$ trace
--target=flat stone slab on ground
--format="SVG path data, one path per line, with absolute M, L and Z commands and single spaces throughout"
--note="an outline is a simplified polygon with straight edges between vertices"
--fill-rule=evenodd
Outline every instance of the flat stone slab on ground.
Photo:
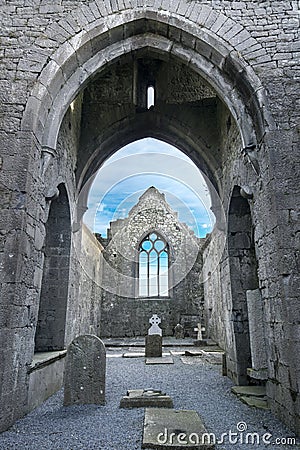
M 174 361 L 172 357 L 170 356 L 164 356 L 162 357 L 152 357 L 146 358 L 145 364 L 146 363 L 147 365 L 156 364 L 174 364 Z
M 148 407 L 154 407 L 173 408 L 173 401 L 170 396 L 166 395 L 166 394 L 159 390 L 149 389 L 144 390 L 142 389 L 138 389 L 136 390 L 127 390 L 127 396 L 122 397 L 120 404 L 120 408 Z
M 184 356 L 180 357 L 180 359 L 183 364 L 192 365 L 204 365 L 205 361 L 204 360 L 201 356 L 192 356 L 194 357 L 188 356 Z
M 262 381 L 266 381 L 268 378 L 268 370 L 266 369 L 260 369 L 256 370 L 252 368 L 248 368 L 247 370 L 247 374 L 250 378 Z
M 214 351 L 198 350 L 190 349 L 185 351 L 185 356 L 192 357 L 204 357 L 207 362 L 211 364 L 222 364 L 223 352 L 221 351 Z
M 268 404 L 267 398 L 265 398 L 254 396 L 239 396 L 239 398 L 241 401 L 249 406 L 254 407 L 260 409 L 269 410 L 270 408 Z
M 223 360 L 223 352 L 215 351 L 217 352 L 210 352 L 204 351 L 203 354 L 204 357 L 207 362 L 211 364 L 217 364 L 221 365 Z
M 214 445 L 208 442 L 209 437 L 205 434 L 207 431 L 201 419 L 196 411 L 184 410 L 177 410 L 162 408 L 146 408 L 145 414 L 142 449 L 174 449 L 178 450 L 182 449 L 197 450 L 215 449 Z
M 139 336 L 141 337 L 129 338 L 104 338 L 102 339 L 107 349 L 108 348 L 120 348 L 118 347 L 136 348 L 145 347 L 145 336 Z M 194 347 L 194 339 L 186 337 L 186 338 L 181 340 L 177 340 L 173 337 L 164 336 L 163 341 L 163 347 Z
M 125 353 L 121 356 L 123 356 L 123 358 L 132 358 L 145 357 L 145 352 L 127 352 L 129 353 Z
M 235 386 L 231 388 L 231 390 L 235 395 L 240 396 L 246 396 L 265 397 L 266 395 L 266 387 L 264 386 Z
M 199 356 L 203 356 L 204 354 L 203 350 L 199 350 L 191 349 L 190 350 L 186 350 L 185 352 L 185 356 L 191 356 L 189 357 Z
M 136 352 L 132 351 L 130 352 L 126 352 L 122 354 L 123 358 L 134 358 L 145 357 L 145 352 Z M 170 356 L 170 352 L 163 352 L 161 357 Z

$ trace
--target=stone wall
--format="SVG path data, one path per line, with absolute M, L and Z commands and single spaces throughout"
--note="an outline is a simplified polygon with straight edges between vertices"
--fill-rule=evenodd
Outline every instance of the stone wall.
M 29 372 L 28 410 L 34 409 L 63 386 L 65 359 L 65 350 L 61 351 L 53 351 L 62 348 L 66 348 L 73 337 L 85 334 L 100 335 L 101 309 L 101 304 L 102 290 L 101 285 L 102 275 L 101 256 L 103 248 L 88 227 L 84 225 L 73 240 L 72 257 L 72 267 L 76 267 L 78 293 L 76 298 L 72 297 L 72 291 L 69 296 L 69 305 L 62 310 L 61 306 L 55 310 L 55 299 L 52 294 L 49 298 L 52 302 L 53 312 L 63 315 L 67 314 L 67 318 L 64 318 L 66 325 L 66 343 L 55 346 L 50 342 L 48 347 L 41 349 L 35 343 L 35 352 L 44 351 L 46 353 L 35 353 Z M 52 316 L 51 321 L 52 327 L 57 327 L 51 330 L 55 340 L 57 341 L 59 333 L 59 326 L 61 322 L 61 317 L 58 319 Z M 59 284 L 64 283 L 58 274 L 54 275 Z M 40 332 L 37 327 L 36 335 Z

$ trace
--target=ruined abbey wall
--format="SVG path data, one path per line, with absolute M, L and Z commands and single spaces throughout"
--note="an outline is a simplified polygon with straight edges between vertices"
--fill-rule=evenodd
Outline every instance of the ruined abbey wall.
M 111 223 L 109 233 L 109 241 L 103 253 L 103 257 L 107 265 L 107 270 L 103 271 L 102 283 L 103 287 L 103 294 L 101 306 L 101 319 L 100 336 L 105 337 L 129 337 L 146 335 L 149 327 L 149 319 L 154 313 L 159 315 L 164 336 L 173 336 L 175 326 L 179 323 L 191 325 L 185 330 L 188 336 L 192 336 L 191 332 L 203 318 L 204 306 L 203 285 L 199 282 L 202 270 L 202 248 L 204 239 L 197 238 L 187 225 L 178 221 L 178 213 L 174 212 L 165 200 L 165 196 L 151 186 L 140 198 L 138 202 L 130 211 L 128 217 Z M 153 295 L 149 298 L 142 295 L 139 286 L 140 279 L 139 266 L 139 246 L 143 239 L 151 233 L 156 233 L 164 239 L 168 246 L 168 293 L 164 292 L 165 296 Z M 150 275 L 150 283 L 154 282 L 155 277 Z

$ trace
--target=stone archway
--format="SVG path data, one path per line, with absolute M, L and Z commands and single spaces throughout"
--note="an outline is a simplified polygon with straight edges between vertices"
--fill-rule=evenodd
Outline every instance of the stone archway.
M 74 176 L 77 161 L 64 138 L 68 127 L 67 118 L 70 114 L 70 104 L 79 97 L 95 76 L 125 57 L 131 59 L 134 54 L 143 54 L 153 59 L 155 54 L 162 60 L 176 59 L 211 85 L 228 112 L 226 125 L 222 122 L 224 136 L 232 133 L 228 115 L 237 129 L 234 144 L 230 145 L 225 140 L 216 165 L 207 160 L 208 150 L 195 141 L 195 134 L 185 129 L 177 134 L 181 146 L 200 165 L 205 161 L 219 187 L 225 209 L 228 208 L 231 184 L 250 185 L 256 196 L 254 220 L 262 223 L 263 218 L 259 208 L 272 218 L 277 206 L 265 200 L 273 197 L 269 192 L 272 181 L 274 162 L 271 157 L 281 145 L 280 136 L 274 135 L 270 145 L 268 132 L 274 129 L 263 87 L 251 64 L 246 51 L 247 47 L 255 46 L 262 56 L 269 56 L 262 46 L 245 28 L 223 14 L 206 5 L 185 1 L 171 2 L 170 10 L 159 9 L 154 6 L 140 7 L 134 2 L 127 1 L 112 8 L 110 1 L 95 2 L 98 16 L 88 12 L 89 4 L 73 12 L 81 26 L 70 27 L 68 15 L 45 31 L 45 35 L 55 37 L 51 55 L 44 58 L 42 66 L 36 79 L 23 116 L 19 139 L 29 136 L 28 141 L 32 148 L 32 155 L 37 175 L 31 183 L 37 185 L 34 201 L 37 209 L 44 208 L 45 198 L 58 185 L 57 181 L 66 173 L 71 186 L 70 202 L 72 211 L 80 190 Z M 27 382 L 26 368 L 30 362 L 33 331 L 30 327 L 24 334 L 24 346 L 30 348 L 20 363 L 23 385 L 18 387 L 19 392 Z M 160 135 L 160 118 L 157 114 L 158 121 L 154 124 L 150 134 L 176 144 L 171 139 L 175 129 L 165 127 Z M 262 233 L 261 244 L 264 248 L 263 265 L 267 272 L 270 222 L 262 226 L 269 232 Z M 26 276 L 26 290 L 31 282 L 35 296 L 39 286 L 39 276 L 31 267 Z M 125 121 L 122 125 L 125 143 L 134 139 L 134 130 Z M 249 164 L 255 144 L 258 151 L 254 156 L 258 164 L 263 166 L 261 172 L 254 172 Z M 108 130 L 102 141 L 106 141 L 108 150 L 113 136 L 112 128 Z M 100 161 L 101 144 L 95 148 L 94 162 Z M 248 163 L 244 166 L 239 149 L 244 148 Z M 6 424 L 11 422 L 10 418 L 24 413 L 24 408 L 12 415 L 8 411 L 9 418 Z M 96 169 L 89 160 L 84 166 L 85 171 Z M 282 395 L 273 382 L 273 397 Z M 10 349 L 14 348 L 17 340 L 12 337 Z M 279 349 L 273 338 L 274 344 L 273 355 Z M 284 412 L 285 406 L 280 404 L 280 410 Z M 110 150 L 117 150 L 115 143 Z M 288 363 L 284 369 L 287 376 Z M 38 213 L 33 219 L 38 222 Z M 40 173 L 40 165 L 45 169 Z
M 233 174 L 237 178 L 243 175 L 253 183 L 255 176 L 248 167 L 242 168 L 241 147 L 255 148 L 269 125 L 265 114 L 263 90 L 259 81 L 245 61 L 235 58 L 231 48 L 218 37 L 209 35 L 204 47 L 204 36 L 198 34 L 194 27 L 188 25 L 184 19 L 171 26 L 166 26 L 166 18 L 157 12 L 155 21 L 146 9 L 142 15 L 131 14 L 126 19 L 126 23 L 119 23 L 119 18 L 112 16 L 113 25 L 108 32 L 96 23 L 88 32 L 88 41 L 80 39 L 75 53 L 81 60 L 80 64 L 74 62 L 74 52 L 69 46 L 63 59 L 53 59 L 41 74 L 40 81 L 43 85 L 47 79 L 48 91 L 52 92 L 51 106 L 43 117 L 44 123 L 33 123 L 43 149 L 52 157 L 53 165 L 58 164 L 64 148 L 72 145 L 68 137 L 68 122 L 73 115 L 77 115 L 79 142 L 74 161 L 76 165 L 76 185 L 73 185 L 75 199 L 80 197 L 82 189 L 105 159 L 124 144 L 145 136 L 163 137 L 167 142 L 179 144 L 193 158 L 218 190 L 226 209 L 226 179 L 233 168 L 220 161 L 228 158 L 226 145 L 230 144 L 232 157 L 239 161 L 242 172 Z M 165 64 L 171 68 L 179 65 L 185 68 L 187 77 L 195 74 L 205 94 L 196 99 L 203 105 L 203 116 L 207 115 L 208 108 L 212 106 L 217 119 L 216 124 L 220 136 L 224 136 L 224 143 L 212 138 L 213 134 L 203 137 L 209 121 L 203 119 L 202 129 L 196 129 L 201 115 L 198 103 L 196 113 L 187 117 L 191 123 L 185 122 L 179 111 L 175 113 L 167 111 L 164 105 L 168 101 L 161 95 L 163 79 L 159 69 L 149 78 L 147 71 Z M 119 82 L 124 78 L 124 68 L 127 64 L 131 78 L 128 99 L 120 98 L 119 103 L 126 113 L 118 115 L 117 110 L 119 106 L 116 98 L 112 116 L 104 120 L 101 105 L 109 105 Z M 148 110 L 139 96 L 143 94 L 150 81 L 154 84 L 158 94 L 154 107 Z M 84 203 L 77 208 L 74 231 L 79 230 L 81 217 L 85 207 Z M 184 30 L 185 39 L 173 39 L 170 35 L 170 30 Z M 110 81 L 113 76 L 115 81 L 110 90 L 101 93 L 106 78 Z M 215 98 L 211 106 L 205 99 Z M 97 120 L 98 112 L 104 126 Z M 225 119 L 227 134 L 223 132 Z M 50 70 L 57 68 L 53 76 Z M 194 107 L 192 98 L 189 108 Z M 210 90 L 208 97 L 204 89 Z M 41 105 L 46 101 L 41 97 Z M 29 99 L 28 110 L 32 106 Z M 25 119 L 22 125 L 27 126 Z M 231 135 L 235 136 L 230 143 Z M 64 80 L 59 76 L 62 72 Z
M 49 63 L 43 70 L 28 102 L 23 121 L 23 129 L 33 129 L 43 146 L 55 149 L 60 125 L 65 112 L 78 93 L 87 85 L 91 77 L 124 55 L 128 55 L 142 48 L 146 53 L 150 48 L 158 55 L 171 55 L 180 59 L 191 69 L 201 74 L 213 87 L 227 105 L 238 125 L 245 146 L 256 141 L 255 130 L 259 138 L 264 134 L 266 127 L 272 127 L 272 122 L 266 109 L 267 103 L 262 85 L 250 66 L 239 57 L 238 38 L 225 41 L 220 30 L 215 34 L 204 28 L 199 32 L 199 20 L 206 18 L 212 10 L 208 7 L 205 17 L 194 15 L 198 20 L 194 22 L 172 10 L 167 14 L 149 8 L 127 11 L 123 16 L 112 14 L 107 18 L 89 23 L 78 35 L 61 45 L 58 51 L 54 53 Z M 245 30 L 240 30 L 237 34 L 244 33 L 244 43 L 250 37 Z M 226 17 L 219 13 L 221 23 L 227 21 Z M 174 13 L 174 19 L 170 24 L 169 15 Z M 178 33 L 184 35 L 178 39 Z M 46 104 L 49 112 L 44 110 Z

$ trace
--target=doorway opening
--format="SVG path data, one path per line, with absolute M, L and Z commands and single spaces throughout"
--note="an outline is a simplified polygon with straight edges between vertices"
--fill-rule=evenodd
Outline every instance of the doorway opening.
M 45 352 L 61 350 L 65 348 L 65 336 L 66 316 L 68 295 L 71 239 L 71 222 L 68 195 L 65 186 L 62 184 L 58 186 L 59 194 L 57 198 L 52 201 L 46 226 L 46 236 L 43 250 L 44 254 L 44 260 L 43 273 L 38 318 L 35 337 L 35 352 Z

